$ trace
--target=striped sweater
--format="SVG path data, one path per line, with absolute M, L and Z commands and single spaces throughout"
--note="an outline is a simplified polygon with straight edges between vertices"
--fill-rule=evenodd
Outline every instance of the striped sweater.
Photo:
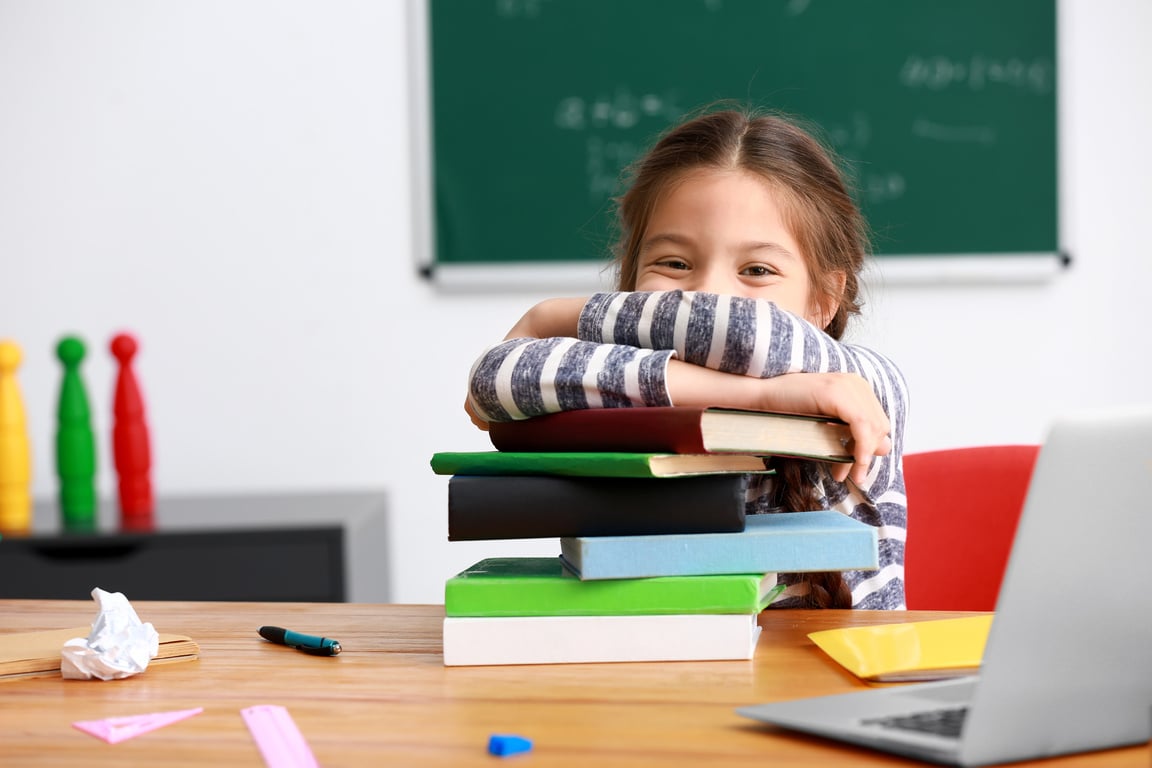
M 844 574 L 856 608 L 897 609 L 905 607 L 903 579 L 906 511 L 902 456 L 907 397 L 903 376 L 890 360 L 864 347 L 841 343 L 802 319 L 765 300 L 695 292 L 670 291 L 598 293 L 586 303 L 579 317 L 577 338 L 509 339 L 490 348 L 474 363 L 470 377 L 470 398 L 474 409 L 488 421 L 509 421 L 571 409 L 673 405 L 665 384 L 665 370 L 671 357 L 726 372 L 764 378 L 799 372 L 855 372 L 869 382 L 891 422 L 892 452 L 874 460 L 863 486 L 835 482 L 822 462 L 805 462 L 804 471 L 823 507 L 837 510 L 878 528 L 880 569 L 873 571 L 849 571 Z M 769 513 L 773 476 L 754 475 L 748 477 L 748 513 Z M 783 574 L 781 579 L 791 585 L 776 606 L 796 605 L 807 587 L 796 574 Z

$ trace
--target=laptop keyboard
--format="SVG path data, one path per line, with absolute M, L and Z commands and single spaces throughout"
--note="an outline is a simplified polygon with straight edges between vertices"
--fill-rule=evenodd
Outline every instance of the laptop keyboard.
M 967 706 L 954 708 L 931 710 L 905 715 L 890 716 L 866 719 L 861 722 L 866 725 L 876 725 L 881 727 L 915 731 L 956 738 L 960 736 L 967 711 Z

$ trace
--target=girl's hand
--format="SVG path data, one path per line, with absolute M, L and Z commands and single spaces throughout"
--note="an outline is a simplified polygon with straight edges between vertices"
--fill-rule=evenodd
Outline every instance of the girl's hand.
M 831 464 L 830 468 L 833 479 L 840 483 L 848 479 L 859 487 L 864 487 L 873 457 L 888 455 L 892 451 L 891 424 L 870 384 L 861 376 L 851 373 L 798 373 L 762 380 L 767 388 L 767 402 L 771 404 L 768 409 L 804 413 L 811 413 L 838 418 L 849 425 L 853 438 L 853 463 Z
M 667 386 L 672 402 L 677 405 L 729 407 L 827 416 L 840 419 L 849 425 L 853 438 L 853 462 L 830 464 L 832 477 L 840 483 L 848 479 L 863 488 L 873 457 L 887 455 L 892 449 L 890 422 L 868 382 L 856 373 L 796 373 L 762 379 L 721 372 L 673 359 L 667 368 Z
M 489 423 L 481 418 L 474 409 L 470 398 L 466 397 L 464 408 L 473 424 L 479 429 L 483 431 L 489 431 Z

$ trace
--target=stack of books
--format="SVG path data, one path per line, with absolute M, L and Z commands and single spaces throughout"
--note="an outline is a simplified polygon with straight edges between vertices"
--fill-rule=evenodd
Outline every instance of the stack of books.
M 449 478 L 449 540 L 560 538 L 559 558 L 489 558 L 448 580 L 445 587 L 444 664 L 463 665 L 730 659 L 751 659 L 759 633 L 757 615 L 780 591 L 774 573 L 876 568 L 876 530 L 837 512 L 819 511 L 745 517 L 745 474 L 767 472 L 765 455 L 785 455 L 836 461 L 850 458 L 850 438 L 845 424 L 827 419 L 748 411 L 672 407 L 580 410 L 490 426 L 495 451 L 435 454 L 431 467 Z

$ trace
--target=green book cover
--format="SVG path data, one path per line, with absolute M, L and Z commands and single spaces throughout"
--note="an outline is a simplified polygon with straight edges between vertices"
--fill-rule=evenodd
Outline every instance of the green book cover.
M 765 464 L 765 458 L 749 454 L 671 454 L 604 452 L 521 452 L 481 451 L 477 452 L 441 452 L 433 455 L 431 465 L 434 473 L 444 475 L 550 475 L 608 477 L 669 477 L 714 474 L 770 473 Z
M 628 615 L 758 613 L 782 591 L 775 574 L 737 574 L 583 581 L 564 567 L 560 558 L 511 557 L 484 559 L 445 582 L 445 610 L 448 617 Z

